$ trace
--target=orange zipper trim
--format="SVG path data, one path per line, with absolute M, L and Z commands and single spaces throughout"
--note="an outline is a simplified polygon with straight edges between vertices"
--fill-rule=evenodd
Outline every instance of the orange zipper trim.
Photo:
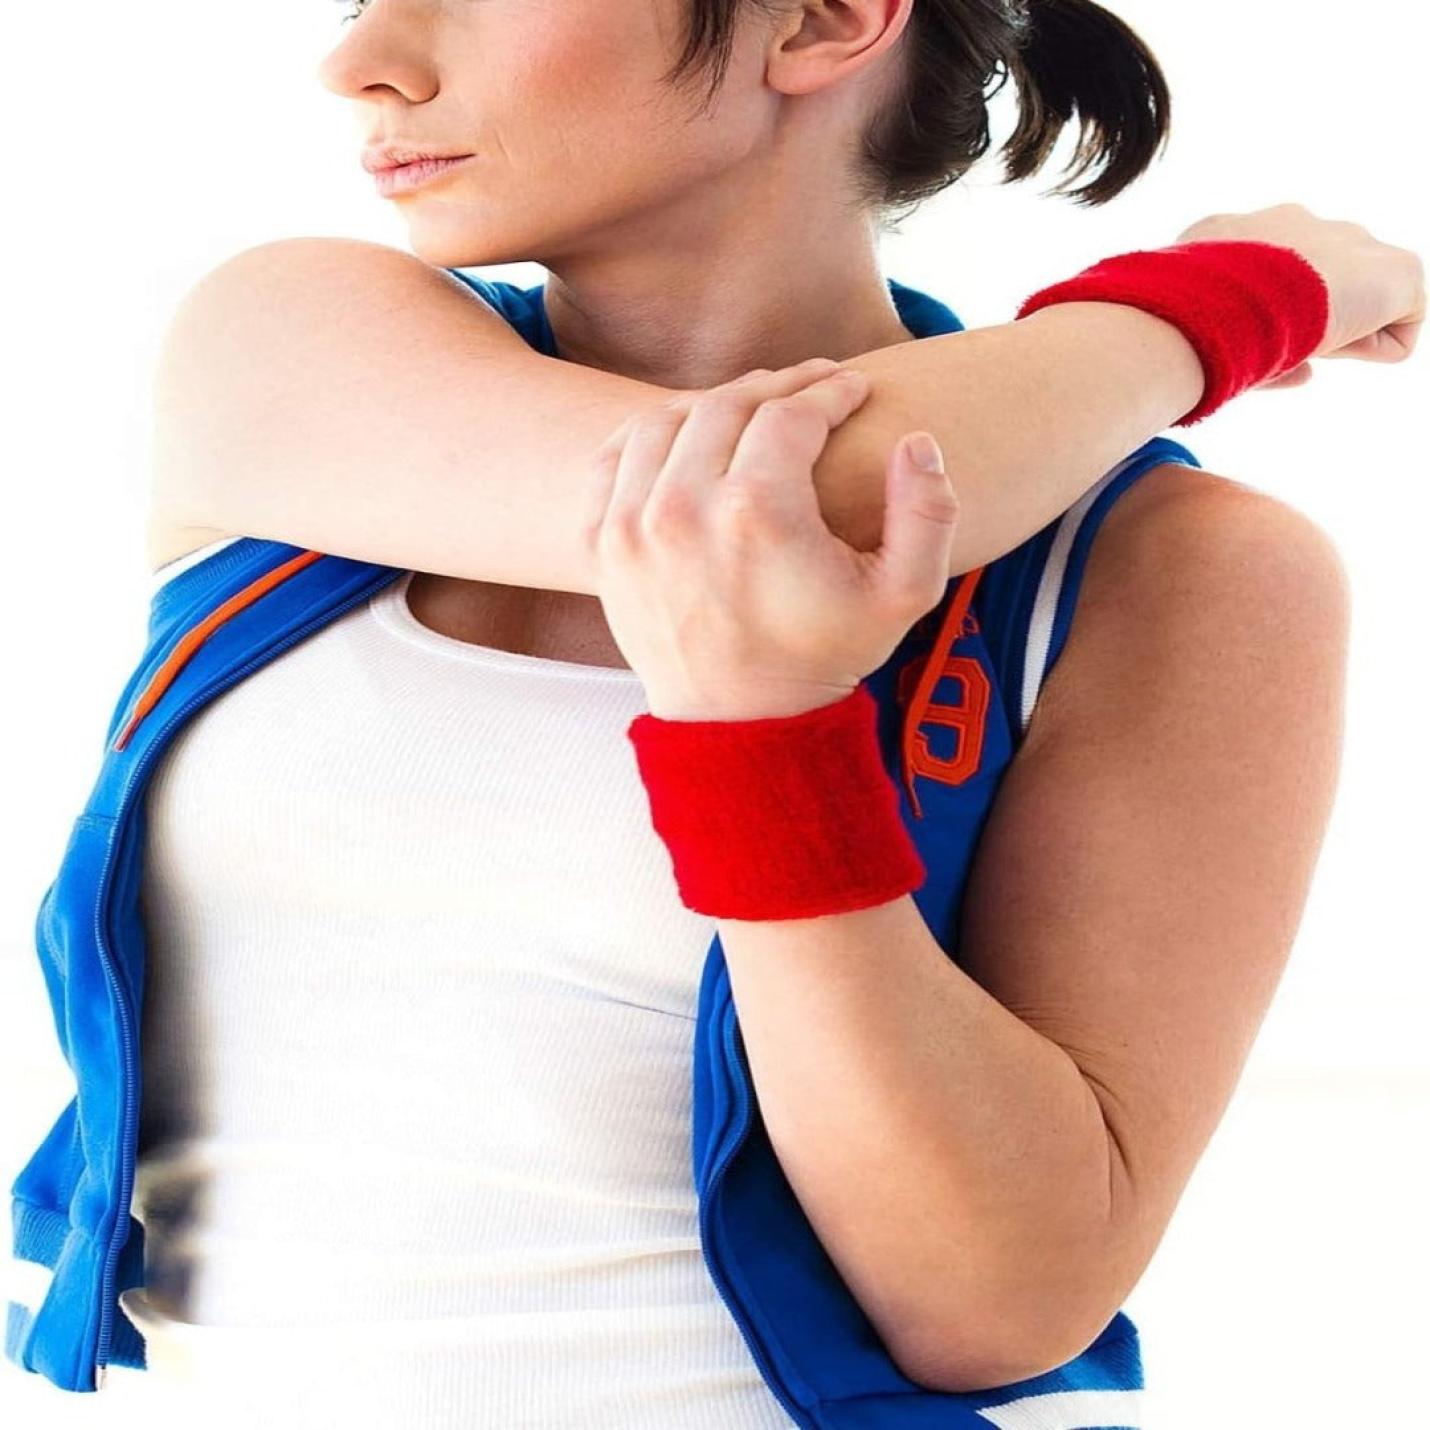
M 173 650 L 151 677 L 141 693 L 131 716 L 112 746 L 113 751 L 123 750 L 142 721 L 152 710 L 197 649 L 215 630 L 277 585 L 321 558 L 325 554 L 315 550 L 307 550 L 256 579 L 224 602 L 200 622 L 188 630 Z
M 202 643 L 223 624 L 286 579 L 320 559 L 323 553 L 310 549 L 262 575 L 220 605 L 186 633 L 142 690 L 133 713 L 111 747 L 117 751 L 125 749 L 134 733 Z M 948 607 L 905 715 L 902 737 L 902 762 L 904 782 L 917 818 L 923 816 L 914 787 L 913 759 L 915 737 L 946 663 L 949 650 L 957 638 L 984 567 L 963 574 Z

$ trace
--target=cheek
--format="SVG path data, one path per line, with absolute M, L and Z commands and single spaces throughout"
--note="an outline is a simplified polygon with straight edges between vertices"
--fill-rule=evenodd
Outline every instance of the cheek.
M 481 199 L 520 227 L 534 222 L 552 234 L 585 230 L 670 204 L 744 161 L 765 123 L 756 94 L 731 84 L 706 115 L 697 115 L 703 77 L 692 76 L 679 89 L 663 79 L 677 55 L 677 35 L 658 29 L 656 3 L 614 4 L 600 0 L 574 18 L 572 10 L 527 10 L 520 35 L 506 34 L 498 60 L 488 47 L 478 103 L 486 160 L 473 180 Z
M 569 0 L 548 10 L 527 10 L 519 44 L 504 49 L 510 57 L 493 120 L 501 124 L 503 145 L 513 157 L 526 157 L 530 169 L 544 170 L 578 157 L 614 169 L 634 162 L 643 169 L 663 155 L 680 156 L 710 124 L 691 126 L 690 117 L 697 101 L 694 88 L 675 89 L 662 78 L 675 61 L 680 34 L 673 30 L 668 0 L 613 4 L 608 0 Z M 678 0 L 681 12 L 687 0 Z

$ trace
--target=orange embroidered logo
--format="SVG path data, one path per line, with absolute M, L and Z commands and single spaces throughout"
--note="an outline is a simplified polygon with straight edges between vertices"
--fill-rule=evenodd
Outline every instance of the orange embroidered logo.
M 985 568 L 979 567 L 960 576 L 952 596 L 915 625 L 915 629 L 937 629 L 928 652 L 911 658 L 900 667 L 894 685 L 895 701 L 902 711 L 901 748 L 901 779 L 915 817 L 924 818 L 915 780 L 921 774 L 949 786 L 966 782 L 979 768 L 991 694 L 989 679 L 978 658 L 949 653 L 958 639 L 978 633 L 979 626 L 971 608 L 972 597 Z M 958 732 L 956 755 L 940 759 L 932 754 L 923 726 L 929 723 L 955 728 Z M 956 678 L 962 691 L 959 705 L 935 702 L 934 693 L 940 680 Z
M 913 775 L 924 775 L 944 784 L 959 785 L 971 778 L 980 766 L 992 688 L 986 671 L 976 656 L 946 655 L 937 679 L 951 678 L 958 682 L 962 694 L 958 705 L 931 699 L 920 713 L 919 723 L 913 731 L 909 764 Z M 920 655 L 906 662 L 899 670 L 895 693 L 902 709 L 906 707 L 924 671 L 928 657 Z M 958 733 L 956 751 L 951 757 L 941 758 L 932 753 L 924 726 L 936 725 L 955 729 Z

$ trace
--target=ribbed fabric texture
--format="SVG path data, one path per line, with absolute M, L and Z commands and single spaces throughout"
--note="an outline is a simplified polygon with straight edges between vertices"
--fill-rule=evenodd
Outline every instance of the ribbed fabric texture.
M 1037 291 L 1021 304 L 1015 316 L 1020 319 L 1054 303 L 1074 301 L 1121 302 L 1147 311 L 1177 326 L 1196 351 L 1204 371 L 1204 388 L 1199 401 L 1172 425 L 1194 425 L 1248 388 L 1292 369 L 1311 356 L 1324 338 L 1330 315 L 1330 292 L 1322 274 L 1296 249 L 1255 240 L 1195 240 L 1154 250 L 1136 250 L 1105 258 L 1071 278 Z
M 721 719 L 667 719 L 645 712 L 634 719 L 629 730 L 655 829 L 671 853 L 676 883 L 686 907 L 725 919 L 772 920 L 814 917 L 872 907 L 920 888 L 928 873 L 901 817 L 898 792 L 883 765 L 877 730 L 879 705 L 863 681 L 843 696 L 792 715 Z
M 659 1430 L 792 1430 L 711 1281 L 701 1254 L 690 1149 L 692 1043 L 699 976 L 716 924 L 681 905 L 625 732 L 647 703 L 636 674 L 475 647 L 422 627 L 406 605 L 406 575 L 221 695 L 187 724 L 162 759 L 150 790 L 142 898 L 149 949 L 144 1005 L 142 1109 L 134 1210 L 145 1226 L 147 1290 L 125 1293 L 123 1308 L 145 1334 L 150 1376 L 230 1415 L 259 1414 L 272 1425 Z

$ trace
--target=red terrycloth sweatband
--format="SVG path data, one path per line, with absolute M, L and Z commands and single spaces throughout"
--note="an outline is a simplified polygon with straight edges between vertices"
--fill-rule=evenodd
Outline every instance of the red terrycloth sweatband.
M 691 910 L 746 921 L 810 917 L 872 907 L 919 888 L 927 872 L 899 813 L 897 788 L 884 767 L 877 738 L 877 703 L 863 682 L 834 703 L 791 716 L 735 721 L 677 721 L 641 713 L 627 727 L 650 803 L 653 826 L 669 848 L 682 901 Z
M 1191 426 L 1240 393 L 1303 362 L 1324 339 L 1330 315 L 1329 289 L 1317 268 L 1292 248 L 1255 240 L 1198 240 L 1154 250 L 1138 250 L 1104 259 L 1078 274 L 1031 295 L 1017 311 L 1017 319 L 1057 302 L 1106 301 L 1136 306 L 1179 327 L 1197 352 L 1206 377 L 1201 401 L 1173 425 Z

